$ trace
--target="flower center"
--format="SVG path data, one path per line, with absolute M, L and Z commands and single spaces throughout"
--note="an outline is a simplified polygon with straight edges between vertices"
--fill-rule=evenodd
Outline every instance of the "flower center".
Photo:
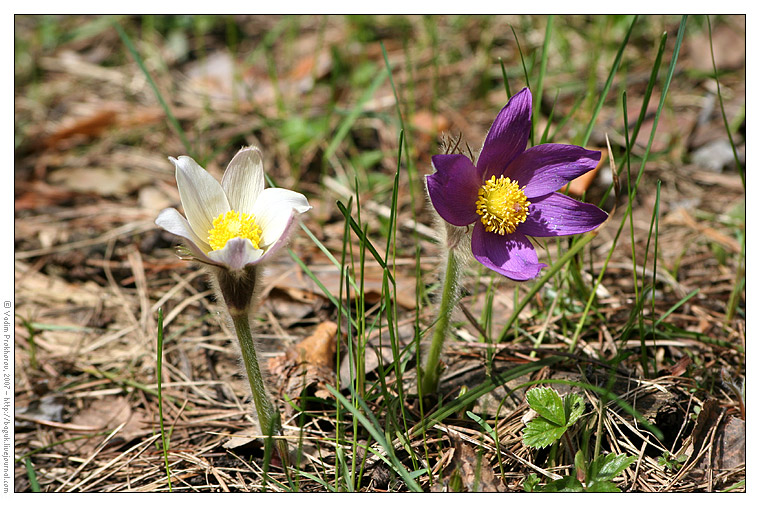
M 238 237 L 250 239 L 255 249 L 259 249 L 259 243 L 261 239 L 262 229 L 256 223 L 252 214 L 240 213 L 233 211 L 229 211 L 221 214 L 213 221 L 213 227 L 209 232 L 208 241 L 213 250 L 219 250 L 223 248 L 229 240 Z
M 492 176 L 479 190 L 479 196 L 476 202 L 476 213 L 481 216 L 481 221 L 485 226 L 487 232 L 494 232 L 500 235 L 510 234 L 514 232 L 519 224 L 524 222 L 528 216 L 530 203 L 527 199 L 523 191 L 525 187 L 521 189 L 515 181 L 503 176 L 498 177 Z

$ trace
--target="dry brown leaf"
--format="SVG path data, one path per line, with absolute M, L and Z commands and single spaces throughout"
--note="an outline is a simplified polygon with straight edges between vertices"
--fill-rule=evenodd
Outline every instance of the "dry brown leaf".
M 114 125 L 117 120 L 117 112 L 110 109 L 104 109 L 89 117 L 77 119 L 72 123 L 61 128 L 45 139 L 44 144 L 46 148 L 66 148 L 70 147 L 71 143 L 64 143 L 64 141 L 75 141 L 75 138 L 84 140 L 99 136 L 106 129 Z
M 309 54 L 304 56 L 299 59 L 287 75 L 287 80 L 299 83 L 303 86 L 312 84 L 311 81 L 312 74 L 318 79 L 326 75 L 332 67 L 332 60 L 329 52 L 323 50 L 319 55 Z
M 257 440 L 261 433 L 259 427 L 248 427 L 229 436 L 229 439 L 222 444 L 223 448 L 232 450 L 249 444 Z
M 114 428 L 130 419 L 132 412 L 129 401 L 124 396 L 117 396 L 115 397 L 107 397 L 94 399 L 89 407 L 78 413 L 72 419 L 72 423 L 77 425 L 88 426 L 100 429 Z
M 692 362 L 691 357 L 685 354 L 678 362 L 673 365 L 666 368 L 668 375 L 676 377 L 682 375 L 686 372 L 688 367 Z
M 48 184 L 43 181 L 37 180 L 31 182 L 15 182 L 15 190 L 20 193 L 14 198 L 14 210 L 17 212 L 23 210 L 30 210 L 42 207 L 54 205 L 70 199 L 74 196 L 74 192 L 67 189 L 62 189 Z
M 417 131 L 419 141 L 423 143 L 428 143 L 440 134 L 448 130 L 452 123 L 444 116 L 440 114 L 434 114 L 430 111 L 426 110 L 421 110 L 414 113 L 411 121 L 413 128 Z
M 77 167 L 60 169 L 50 174 L 49 179 L 51 183 L 57 184 L 73 192 L 90 193 L 106 196 L 122 196 L 127 195 L 154 181 L 149 175 L 117 167 Z
M 147 414 L 140 409 L 133 409 L 128 398 L 124 396 L 109 396 L 94 399 L 89 407 L 78 413 L 72 419 L 72 424 L 95 428 L 100 431 L 110 431 L 123 424 L 124 425 L 116 436 L 111 442 L 115 444 L 128 442 L 137 437 L 152 434 Z M 102 441 L 96 438 L 86 441 L 80 448 L 84 454 L 90 454 Z
M 705 445 L 711 444 L 712 448 L 702 456 L 696 466 L 697 469 L 706 470 L 710 468 L 716 470 L 730 470 L 746 465 L 746 422 L 739 417 L 720 418 L 722 411 L 716 399 L 706 401 L 697 419 L 697 423 L 692 436 L 693 456 L 696 456 Z
M 691 436 L 692 456 L 696 457 L 701 450 L 712 428 L 717 422 L 720 416 L 721 410 L 717 399 L 709 399 L 704 403 L 700 412 L 697 418 L 697 422 Z
M 324 387 L 326 383 L 334 383 L 335 379 L 334 367 L 337 342 L 337 324 L 328 321 L 320 324 L 310 336 L 288 348 L 284 355 L 271 358 L 268 363 L 270 373 L 276 378 L 280 379 L 278 386 L 280 391 L 285 393 L 292 399 L 298 399 L 306 388 L 314 388 L 314 396 L 321 398 L 327 398 L 331 396 Z M 286 413 L 293 409 L 287 404 Z
M 313 334 L 294 346 L 287 350 L 286 354 L 290 360 L 333 369 L 336 350 L 337 323 L 327 321 L 319 324 Z
M 740 418 L 731 416 L 725 423 L 720 426 L 716 435 L 712 466 L 717 469 L 728 470 L 743 466 L 746 462 L 746 422 Z
M 162 121 L 165 115 L 163 111 L 159 108 L 143 108 L 135 111 L 130 114 L 121 114 L 118 119 L 118 125 L 125 128 L 136 127 L 141 127 L 154 124 Z
M 474 449 L 453 434 L 454 450 L 454 455 L 451 461 L 440 474 L 441 483 L 439 487 L 441 491 L 449 490 L 473 492 L 503 492 L 507 491 L 505 486 L 495 475 L 492 467 L 488 460 L 476 453 Z

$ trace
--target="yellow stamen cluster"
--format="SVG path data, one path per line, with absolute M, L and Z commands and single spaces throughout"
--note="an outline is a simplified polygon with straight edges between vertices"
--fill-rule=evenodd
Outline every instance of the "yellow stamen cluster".
M 500 235 L 511 234 L 516 230 L 517 226 L 525 221 L 529 213 L 529 202 L 524 193 L 524 188 L 520 188 L 517 182 L 511 180 L 507 177 L 501 176 L 497 179 L 494 175 L 479 189 L 479 196 L 476 202 L 476 213 L 481 216 L 481 221 L 485 226 L 487 232 L 494 232 Z
M 213 221 L 213 227 L 209 232 L 208 241 L 213 250 L 219 250 L 223 248 L 229 240 L 237 237 L 248 238 L 256 249 L 260 248 L 259 243 L 261 239 L 262 230 L 256 223 L 252 214 L 240 213 L 233 211 L 229 211 L 221 214 Z

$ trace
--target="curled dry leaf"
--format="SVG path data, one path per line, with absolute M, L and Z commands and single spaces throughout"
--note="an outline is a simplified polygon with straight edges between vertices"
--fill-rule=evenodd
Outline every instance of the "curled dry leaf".
M 722 422 L 718 428 L 715 436 L 714 447 L 712 454 L 712 468 L 718 470 L 731 470 L 740 467 L 746 463 L 746 425 L 745 421 L 738 417 L 730 416 Z M 709 460 L 709 455 L 705 455 L 697 466 L 707 468 Z
M 328 321 L 319 324 L 313 334 L 305 339 L 289 348 L 286 352 L 287 358 L 295 363 L 306 364 L 333 369 L 336 350 L 336 340 L 337 324 Z

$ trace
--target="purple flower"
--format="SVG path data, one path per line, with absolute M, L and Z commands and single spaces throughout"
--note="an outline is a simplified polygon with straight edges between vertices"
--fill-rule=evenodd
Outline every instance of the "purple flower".
M 536 251 L 527 236 L 544 237 L 571 235 L 593 230 L 606 220 L 608 214 L 592 204 L 577 201 L 557 191 L 573 179 L 595 168 L 602 154 L 573 145 L 545 144 L 526 149 L 531 128 L 532 96 L 527 87 L 512 97 L 496 118 L 487 135 L 476 165 L 462 154 L 444 154 L 431 157 L 435 173 L 427 176 L 427 188 L 433 206 L 445 221 L 455 226 L 474 226 L 471 243 L 473 255 L 484 266 L 514 280 L 526 280 L 536 277 L 546 265 L 538 262 Z

